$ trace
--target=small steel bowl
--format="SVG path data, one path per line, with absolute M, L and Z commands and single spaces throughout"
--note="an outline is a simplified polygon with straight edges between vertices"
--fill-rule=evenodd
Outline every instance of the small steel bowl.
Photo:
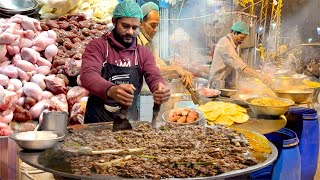
M 276 95 L 281 98 L 291 99 L 292 100 L 296 103 L 301 103 L 305 101 L 310 97 L 312 96 L 313 92 L 313 90 L 309 89 L 307 90 L 275 90 Z
M 289 107 L 295 104 L 295 102 L 289 99 L 279 98 L 272 98 L 275 99 L 280 100 L 284 102 L 286 102 L 289 104 L 286 106 L 275 106 L 261 105 L 251 104 L 252 100 L 259 98 L 263 98 L 261 97 L 256 97 L 254 98 L 250 98 L 246 100 L 247 103 L 252 111 L 257 115 L 262 115 L 277 116 L 285 114 L 288 111 Z
M 197 109 L 189 108 L 175 108 L 177 109 L 172 109 L 164 112 L 162 115 L 162 119 L 167 123 L 183 125 L 191 125 L 189 124 L 196 125 L 204 125 L 204 116 L 203 112 Z M 172 122 L 168 120 L 168 118 L 169 114 L 173 111 L 179 110 L 182 109 L 188 109 L 194 111 L 196 111 L 198 113 L 198 117 L 194 122 L 190 123 L 181 123 L 181 124 L 176 122 Z
M 29 131 L 27 132 L 23 132 L 17 133 L 10 135 L 10 138 L 14 140 L 17 143 L 20 148 L 28 150 L 43 150 L 51 148 L 57 143 L 59 142 L 59 140 L 65 136 L 63 133 L 54 131 Z
M 9 11 L 13 11 L 17 12 L 33 10 L 37 8 L 39 4 L 40 3 L 36 0 L 7 0 L 5 1 L 1 1 L 0 3 L 0 7 L 2 10 Z
M 230 97 L 233 95 L 234 95 L 239 91 L 235 89 L 219 89 L 221 92 L 220 96 L 221 94 L 221 96 Z

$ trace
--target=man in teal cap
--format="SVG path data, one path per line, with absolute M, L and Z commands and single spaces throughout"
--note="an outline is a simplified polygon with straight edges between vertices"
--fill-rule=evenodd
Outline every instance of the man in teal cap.
M 215 46 L 215 49 L 212 63 L 210 71 L 209 80 L 210 85 L 218 89 L 225 88 L 232 88 L 230 89 L 236 88 L 236 84 L 237 74 L 240 74 L 246 76 L 250 76 L 255 77 L 260 79 L 267 84 L 271 81 L 269 77 L 263 76 L 252 69 L 242 60 L 237 51 L 237 49 L 243 42 L 249 33 L 249 26 L 245 23 L 241 21 L 237 21 L 231 28 L 231 32 L 225 36 L 221 38 Z
M 130 0 L 124 0 L 115 7 L 112 20 L 114 27 L 111 33 L 106 33 L 100 38 L 94 39 L 88 44 L 82 57 L 81 76 L 81 83 L 90 93 L 86 108 L 84 123 L 91 123 L 111 121 L 115 120 L 115 123 L 122 124 L 118 117 L 122 119 L 125 114 L 127 120 L 138 120 L 138 111 L 136 105 L 136 99 L 140 93 L 144 77 L 149 88 L 153 94 L 154 103 L 159 104 L 166 102 L 170 96 L 170 91 L 166 85 L 157 67 L 153 56 L 149 49 L 143 46 L 138 45 L 136 40 L 143 15 L 141 9 L 137 3 Z
M 183 85 L 187 87 L 192 85 L 192 74 L 181 67 L 176 65 L 174 66 L 170 65 L 166 65 L 166 63 L 159 58 L 158 52 L 155 48 L 152 41 L 155 35 L 158 31 L 158 27 L 160 19 L 159 14 L 159 6 L 153 2 L 144 3 L 141 7 L 143 15 L 143 19 L 140 26 L 140 32 L 138 35 L 137 40 L 138 44 L 148 47 L 152 52 L 155 58 L 156 62 L 157 65 L 160 70 L 162 75 L 169 77 L 171 77 L 167 79 L 170 80 L 174 78 L 178 79 L 179 78 L 183 79 L 182 80 Z

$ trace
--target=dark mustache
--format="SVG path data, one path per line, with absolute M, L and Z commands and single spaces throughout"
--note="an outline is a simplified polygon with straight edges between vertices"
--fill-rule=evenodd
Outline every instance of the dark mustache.
M 126 35 L 122 37 L 127 38 L 132 38 L 133 40 L 134 36 L 130 35 Z

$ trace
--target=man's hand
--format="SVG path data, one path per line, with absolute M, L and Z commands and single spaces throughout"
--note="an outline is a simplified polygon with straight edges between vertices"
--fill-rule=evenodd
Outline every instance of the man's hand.
M 267 75 L 260 74 L 258 77 L 265 85 L 270 86 L 271 86 L 272 82 L 272 78 L 271 78 Z
M 184 73 L 182 75 L 181 80 L 182 84 L 186 87 L 191 87 L 193 86 L 192 79 L 193 81 L 193 76 L 190 72 L 186 71 L 184 71 Z
M 157 86 L 157 90 L 153 93 L 154 103 L 157 104 L 161 104 L 168 101 L 170 97 L 170 92 L 169 88 L 165 85 L 161 83 L 160 82 Z
M 107 90 L 107 95 L 116 101 L 125 106 L 131 106 L 133 102 L 134 96 L 135 87 L 131 84 L 120 84 L 122 85 L 118 85 L 110 87 L 108 91 Z
M 186 87 L 192 87 L 193 85 L 192 83 L 193 77 L 192 73 L 183 69 L 182 67 L 178 66 L 174 66 L 176 70 L 177 73 L 181 79 L 182 84 Z

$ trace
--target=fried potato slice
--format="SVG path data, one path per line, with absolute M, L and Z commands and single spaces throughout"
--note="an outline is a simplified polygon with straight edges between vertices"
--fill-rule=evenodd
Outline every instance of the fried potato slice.
M 248 115 L 241 112 L 236 113 L 238 114 L 232 115 L 228 115 L 227 117 L 236 123 L 243 123 L 247 122 L 250 118 Z
M 217 121 L 213 121 L 217 124 L 224 125 L 226 126 L 230 126 L 233 125 L 234 122 L 225 115 L 221 115 L 215 120 Z
M 205 113 L 205 115 L 206 119 L 210 121 L 214 121 L 223 113 L 222 109 L 217 109 L 217 110 Z

